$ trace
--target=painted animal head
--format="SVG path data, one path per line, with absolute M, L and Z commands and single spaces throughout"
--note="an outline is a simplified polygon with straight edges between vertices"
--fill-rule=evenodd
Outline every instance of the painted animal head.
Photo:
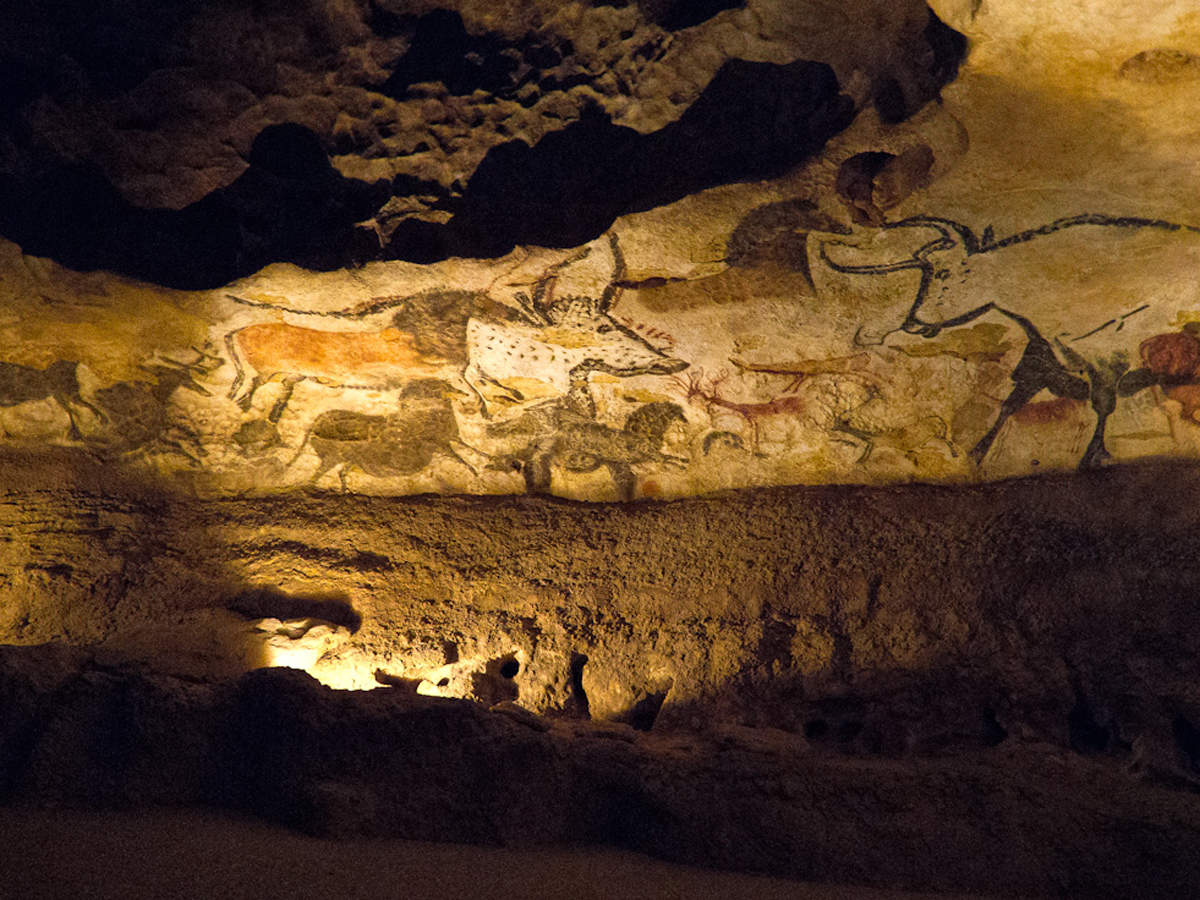
M 568 297 L 557 300 L 543 310 L 549 323 L 541 328 L 512 330 L 511 341 L 531 364 L 527 374 L 537 377 L 547 376 L 563 381 L 571 371 L 593 371 L 624 377 L 639 375 L 665 375 L 681 371 L 689 365 L 686 361 L 670 357 L 631 328 L 622 324 L 612 317 L 603 298 Z
M 963 292 L 954 289 L 965 279 L 968 257 L 980 250 L 980 242 L 968 228 L 949 220 L 931 217 L 913 217 L 883 227 L 902 239 L 899 243 L 916 248 L 897 257 L 881 261 L 869 259 L 870 252 L 840 240 L 820 241 L 819 259 L 833 271 L 846 274 L 879 275 L 916 271 L 920 279 L 915 296 L 902 314 L 899 325 L 881 333 L 865 328 L 859 331 L 859 343 L 880 343 L 886 335 L 896 330 L 933 338 L 944 328 L 960 324 L 970 310 L 962 305 Z
M 554 284 L 560 269 L 588 254 L 580 250 L 549 271 L 538 282 L 532 295 L 516 295 L 527 317 L 524 324 L 477 319 L 468 322 L 468 353 L 473 365 L 493 378 L 516 376 L 532 377 L 550 382 L 565 390 L 569 385 L 572 373 L 601 372 L 619 377 L 672 374 L 687 368 L 687 361 L 675 359 L 610 314 L 620 296 L 625 266 L 616 235 L 610 233 L 608 240 L 613 261 L 613 272 L 599 297 L 574 295 L 554 297 Z
M 220 367 L 222 359 L 207 347 L 191 347 L 195 359 L 182 361 L 156 352 L 146 362 L 139 364 L 139 368 L 155 377 L 162 391 L 168 395 L 178 388 L 183 388 L 204 396 L 211 396 L 210 392 L 203 385 L 196 381 L 194 376 L 206 376 Z

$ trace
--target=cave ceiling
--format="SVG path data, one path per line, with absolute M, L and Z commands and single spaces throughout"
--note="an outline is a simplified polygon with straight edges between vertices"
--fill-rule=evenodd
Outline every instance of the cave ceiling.
M 65 456 L 210 496 L 320 489 L 378 494 L 530 492 L 597 500 L 681 497 L 729 488 L 810 483 L 972 482 L 1156 456 L 1195 457 L 1200 451 L 1200 302 L 1195 285 L 1200 229 L 1195 180 L 1200 170 L 1200 14 L 1186 0 L 1132 5 L 1103 0 L 1026 4 L 1011 0 L 804 0 L 452 3 L 355 0 L 26 3 L 10 12 L 0 48 L 0 436 L 5 452 Z

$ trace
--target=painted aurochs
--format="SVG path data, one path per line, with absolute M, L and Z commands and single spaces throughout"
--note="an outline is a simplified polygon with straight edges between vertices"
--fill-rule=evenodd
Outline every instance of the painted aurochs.
M 1118 400 L 1158 384 L 1166 387 L 1192 382 L 1194 374 L 1151 365 L 1133 366 L 1145 343 L 1177 327 L 1180 313 L 1200 306 L 1196 279 L 1178 279 L 1162 274 L 1183 271 L 1200 272 L 1200 228 L 1157 219 L 1081 213 L 997 239 L 991 226 L 978 235 L 966 225 L 944 218 L 920 215 L 885 226 L 854 246 L 840 237 L 822 240 L 817 251 L 825 280 L 840 275 L 889 276 L 889 294 L 897 299 L 888 317 L 864 323 L 855 340 L 874 345 L 899 332 L 930 338 L 988 315 L 1006 320 L 1025 334 L 1024 352 L 1010 375 L 1012 386 L 989 430 L 977 441 L 970 454 L 977 464 L 984 459 L 1005 422 L 1044 390 L 1057 397 L 1089 402 L 1096 418 L 1094 431 L 1078 465 L 1084 469 L 1106 461 L 1105 425 Z M 885 245 L 883 251 L 870 249 L 871 242 Z

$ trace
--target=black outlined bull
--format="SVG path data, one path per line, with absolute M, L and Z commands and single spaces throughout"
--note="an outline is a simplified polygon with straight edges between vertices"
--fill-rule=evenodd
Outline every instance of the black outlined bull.
M 1058 397 L 1089 401 L 1097 419 L 1093 434 L 1078 467 L 1097 466 L 1110 456 L 1105 445 L 1105 425 L 1118 400 L 1151 386 L 1183 383 L 1179 375 L 1130 366 L 1131 352 L 1145 339 L 1170 329 L 1169 319 L 1188 307 L 1200 307 L 1200 288 L 1193 274 L 1200 271 L 1200 228 L 1157 219 L 1081 214 L 996 239 L 991 226 L 978 236 L 967 226 L 945 218 L 918 216 L 884 226 L 876 234 L 889 248 L 885 262 L 868 261 L 880 254 L 833 238 L 820 243 L 818 258 L 832 272 L 854 275 L 914 274 L 920 279 L 904 293 L 904 302 L 875 340 L 863 339 L 870 328 L 861 327 L 855 341 L 880 344 L 889 333 L 901 332 L 933 339 L 942 331 L 994 314 L 1005 317 L 1025 332 L 1026 346 L 1010 377 L 1014 384 L 991 427 L 970 452 L 976 464 L 983 460 L 1007 419 L 1044 390 Z M 897 252 L 897 239 L 907 247 Z

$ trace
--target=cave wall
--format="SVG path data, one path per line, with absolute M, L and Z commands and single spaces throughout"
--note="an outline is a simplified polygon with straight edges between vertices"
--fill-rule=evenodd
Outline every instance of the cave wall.
M 824 483 L 969 482 L 1197 452 L 1198 308 L 1191 287 L 1200 234 L 1187 185 L 1193 174 L 1196 22 L 1179 2 L 1134 20 L 1101 4 L 1031 15 L 1017 4 L 860 3 L 854 11 L 761 1 L 676 12 L 671 4 L 527 4 L 505 16 L 466 3 L 451 10 L 377 2 L 246 8 L 178 3 L 122 30 L 126 10 L 103 6 L 66 21 L 35 4 L 17 18 L 0 54 L 14 81 L 0 160 L 4 362 L 3 437 L 11 445 L 70 447 L 207 497 L 287 491 L 309 484 L 367 494 L 530 492 L 597 500 L 682 497 L 730 487 Z
M 535 499 L 361 498 L 332 494 L 204 502 L 110 483 L 96 490 L 103 472 L 60 472 L 58 483 L 6 491 L 3 514 L 8 534 L 0 572 L 7 596 L 0 625 L 10 642 L 85 644 L 112 661 L 191 678 L 227 678 L 264 663 L 303 668 L 328 685 L 516 703 L 540 714 L 698 728 L 717 722 L 779 728 L 855 753 L 899 755 L 1000 744 L 1007 736 L 1114 755 L 1191 780 L 1196 748 L 1180 737 L 1200 722 L 1195 683 L 1193 536 L 1195 477 L 1186 467 L 1151 467 L 1077 477 L 1050 477 L 969 490 L 931 487 L 780 489 L 657 504 L 595 506 Z M 36 486 L 38 470 L 26 470 L 18 480 Z
M 6 460 L 19 486 L 3 492 L 5 631 L 30 645 L 0 650 L 0 802 L 115 807 L 204 804 L 253 813 L 314 834 L 513 844 L 604 841 L 684 862 L 833 882 L 1015 896 L 1180 896 L 1198 875 L 1200 732 L 1196 635 L 1196 473 L 1184 465 L 1139 466 L 978 486 L 778 488 L 650 504 L 593 504 L 535 498 L 361 497 L 332 493 L 203 501 L 114 480 L 103 466 L 81 471 L 66 456 L 52 477 L 41 459 Z

